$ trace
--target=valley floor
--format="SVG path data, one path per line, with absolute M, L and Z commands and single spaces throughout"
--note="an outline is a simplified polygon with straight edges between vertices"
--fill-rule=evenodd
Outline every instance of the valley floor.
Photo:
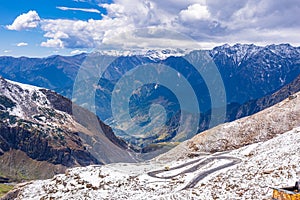
M 272 194 L 272 187 L 292 186 L 300 178 L 296 176 L 300 169 L 299 165 L 300 161 L 300 127 L 292 130 L 265 142 L 258 143 L 228 152 L 211 154 L 200 153 L 194 158 L 182 158 L 175 161 L 159 160 L 159 159 L 137 164 L 129 164 L 123 163 L 100 166 L 91 166 L 83 168 L 75 168 L 68 170 L 62 175 L 57 175 L 52 179 L 40 181 L 34 181 L 15 189 L 18 193 L 17 199 L 108 199 L 128 199 L 132 200 L 151 199 L 264 199 L 270 199 Z

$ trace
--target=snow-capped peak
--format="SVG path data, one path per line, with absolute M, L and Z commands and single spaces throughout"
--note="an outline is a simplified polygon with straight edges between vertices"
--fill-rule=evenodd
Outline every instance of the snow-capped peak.
M 80 199 L 84 198 L 93 199 L 171 199 L 270 199 L 272 192 L 267 186 L 279 187 L 292 185 L 298 179 L 297 175 L 300 158 L 299 152 L 300 130 L 299 124 L 300 120 L 300 91 L 281 102 L 252 116 L 246 117 L 233 122 L 218 126 L 180 144 L 165 154 L 147 162 L 139 163 L 118 163 L 100 166 L 95 165 L 82 168 L 75 168 L 67 170 L 65 174 L 56 175 L 52 179 L 40 181 L 34 181 L 15 189 L 14 193 L 18 194 L 17 199 Z M 212 154 L 207 152 L 217 152 Z
M 286 58 L 290 58 L 294 56 L 295 55 L 300 53 L 300 49 L 298 48 L 294 48 L 289 44 L 282 44 L 278 45 L 272 44 L 273 45 L 269 45 L 265 47 L 270 50 L 273 53 L 281 56 L 282 57 Z
M 253 44 L 241 44 L 237 43 L 237 44 L 230 46 L 232 45 L 227 44 L 217 47 L 214 48 L 211 52 L 212 56 L 214 56 L 220 53 L 221 52 L 226 53 L 224 54 L 228 57 L 230 57 L 239 65 L 245 59 L 249 57 L 255 53 L 261 50 L 264 47 L 257 46 Z
M 154 60 L 164 60 L 171 56 L 178 57 L 186 55 L 188 52 L 188 50 L 176 49 L 161 49 L 159 50 L 148 50 L 145 55 L 146 56 L 151 59 Z
M 14 85 L 18 85 L 19 86 L 25 90 L 32 91 L 37 90 L 44 89 L 46 88 L 43 88 L 35 86 L 22 83 L 13 81 L 11 80 L 6 79 L 6 81 Z
M 126 56 L 124 57 L 131 56 L 141 56 L 150 58 L 152 60 L 164 60 L 169 57 L 173 56 L 177 57 L 186 55 L 190 51 L 186 49 L 187 50 L 180 49 L 176 48 L 178 49 L 141 49 L 121 50 L 103 50 L 96 52 L 100 55 L 106 55 L 118 57 L 119 56 Z
M 40 90 L 41 88 L 8 80 L 1 78 L 0 79 L 0 83 L 1 89 L 0 87 L 1 94 L 5 96 L 13 101 L 15 105 L 14 107 L 8 109 L 8 112 L 12 115 L 13 115 L 17 116 L 21 118 L 25 118 L 30 117 L 31 114 L 33 110 L 37 109 L 37 107 L 41 106 L 45 107 L 49 107 L 50 104 L 46 97 Z M 34 101 L 31 100 L 34 98 Z

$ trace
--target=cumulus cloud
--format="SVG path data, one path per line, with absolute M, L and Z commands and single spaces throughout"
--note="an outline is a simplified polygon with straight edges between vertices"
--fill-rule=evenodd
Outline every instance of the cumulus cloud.
M 106 15 L 102 14 L 103 19 L 99 20 L 90 20 L 44 19 L 40 19 L 35 11 L 31 11 L 18 17 L 12 25 L 7 26 L 8 29 L 15 30 L 20 30 L 39 26 L 45 32 L 44 35 L 46 39 L 41 45 L 46 47 L 65 48 L 74 48 L 74 49 L 99 47 L 104 48 L 126 48 L 135 47 L 139 48 L 148 47 L 176 46 L 192 45 L 180 36 L 176 39 L 167 36 L 159 31 L 153 32 L 154 29 L 161 30 L 163 29 L 168 30 L 171 35 L 172 31 L 193 39 L 199 43 L 206 47 L 224 43 L 284 43 L 288 42 L 296 45 L 300 43 L 300 21 L 297 17 L 300 10 L 300 4 L 298 0 L 275 1 L 273 0 L 247 0 L 243 1 L 237 0 L 184 0 L 115 0 L 114 3 L 103 3 L 98 5 L 108 10 Z M 82 8 L 77 8 L 57 7 L 63 10 L 77 10 Z
M 40 19 L 40 18 L 36 11 L 32 10 L 31 9 L 28 13 L 24 13 L 17 17 L 11 25 L 7 25 L 6 28 L 10 30 L 21 30 L 26 29 L 35 28 L 39 25 Z
M 47 40 L 46 42 L 42 42 L 41 45 L 42 47 L 46 47 L 59 48 L 64 48 L 65 45 L 64 45 L 62 40 L 58 38 L 55 38 L 51 39 L 47 39 Z
M 18 47 L 21 47 L 26 46 L 29 44 L 25 42 L 21 42 L 15 45 Z
M 83 53 L 87 53 L 87 51 L 81 50 L 77 50 L 79 49 L 75 50 L 74 50 L 70 52 L 71 55 L 75 55 Z
M 231 17 L 229 21 L 233 22 L 229 24 L 231 28 L 235 28 L 239 29 L 246 28 L 262 28 L 267 29 L 282 28 L 299 27 L 300 23 L 297 17 L 296 17 L 300 10 L 300 5 L 299 1 L 293 0 L 288 0 L 284 2 L 280 2 L 269 0 L 262 1 L 255 0 L 249 1 L 241 8 L 235 11 Z
M 42 41 L 41 46 L 46 47 L 62 48 L 66 47 L 65 46 L 63 42 L 62 39 L 67 39 L 70 37 L 67 34 L 57 29 L 60 29 L 58 28 L 54 29 L 54 26 L 52 31 L 45 32 L 44 37 L 49 38 L 51 38 L 46 41 L 47 42 L 43 42 Z M 44 28 L 44 30 L 50 29 L 52 28 L 51 24 L 46 23 L 46 27 L 42 27 Z
M 50 39 L 46 40 L 48 41 L 42 43 L 42 46 L 51 47 L 64 48 L 62 47 L 71 48 L 92 48 L 101 45 L 103 39 L 105 34 L 111 30 L 117 31 L 118 27 L 126 27 L 126 21 L 121 20 L 117 18 L 113 19 L 109 18 L 105 20 L 95 20 L 91 19 L 87 21 L 83 21 L 77 20 L 78 21 L 70 20 L 44 20 L 42 24 L 41 23 L 41 28 L 46 32 L 44 36 Z
M 46 32 L 44 36 L 48 38 L 47 41 L 42 43 L 42 46 L 62 48 L 62 47 L 69 48 L 92 48 L 101 46 L 104 48 L 110 46 L 111 38 L 117 39 L 118 35 L 120 38 L 124 32 L 131 32 L 131 30 L 147 27 L 155 27 L 159 28 L 162 27 L 171 28 L 170 19 L 176 17 L 164 12 L 159 8 L 157 7 L 156 3 L 150 1 L 132 0 L 124 0 L 111 4 L 101 4 L 101 6 L 107 9 L 107 15 L 103 16 L 103 20 L 93 20 L 91 19 L 86 21 L 76 20 L 64 20 L 60 19 L 54 20 L 50 20 L 44 19 L 41 24 L 41 29 Z M 128 44 L 135 46 L 134 41 L 127 41 Z M 136 40 L 135 36 L 130 38 Z
M 80 11 L 87 12 L 96 13 L 100 14 L 101 12 L 99 10 L 95 9 L 79 8 L 77 8 L 65 7 L 60 6 L 55 8 L 66 11 L 70 10 L 73 11 Z
M 182 10 L 179 14 L 180 18 L 184 21 L 204 20 L 210 19 L 210 13 L 206 5 L 194 4 L 189 6 L 188 7 L 186 10 Z

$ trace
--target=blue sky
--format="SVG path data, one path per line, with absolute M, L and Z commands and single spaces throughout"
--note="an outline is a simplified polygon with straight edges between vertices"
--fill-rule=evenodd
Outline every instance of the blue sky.
M 225 0 L 221 1 L 217 0 L 122 0 L 50 0 L 41 2 L 37 0 L 12 0 L 8 1 L 0 0 L 0 43 L 0 55 L 25 56 L 38 57 L 56 54 L 71 55 L 82 52 L 89 52 L 96 48 L 110 49 L 151 48 L 172 48 L 190 46 L 182 41 L 182 37 L 167 42 L 170 38 L 154 39 L 163 34 L 154 30 L 164 29 L 178 33 L 192 39 L 204 48 L 209 48 L 226 43 L 232 44 L 237 43 L 252 43 L 260 45 L 275 43 L 290 43 L 295 46 L 300 46 L 300 24 L 299 20 L 300 4 L 298 0 L 275 1 L 271 0 Z M 145 28 L 151 28 L 151 33 L 145 32 Z
M 0 50 L 0 55 L 27 56 L 46 56 L 54 54 L 63 54 L 67 55 L 75 49 L 53 48 L 42 47 L 41 43 L 45 40 L 44 33 L 41 29 L 29 29 L 20 31 L 12 30 L 8 30 L 6 26 L 12 24 L 17 17 L 23 13 L 27 13 L 31 10 L 35 10 L 42 19 L 59 19 L 82 20 L 94 19 L 98 20 L 102 19 L 102 15 L 98 13 L 69 10 L 62 10 L 57 7 L 97 9 L 101 13 L 106 13 L 105 9 L 98 6 L 96 2 L 64 0 L 55 0 L 43 1 L 43 2 L 36 0 L 11 0 L 9 1 L 1 0 L 0 9 L 1 16 L 0 21 L 0 43 L 1 41 Z M 112 1 L 105 1 L 108 3 Z

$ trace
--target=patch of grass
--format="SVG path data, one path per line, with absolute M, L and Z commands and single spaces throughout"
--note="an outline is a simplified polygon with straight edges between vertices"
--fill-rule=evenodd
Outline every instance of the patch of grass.
M 17 175 L 18 179 L 23 181 L 24 180 L 30 180 L 30 179 L 26 174 L 25 176 L 24 171 L 22 174 L 22 170 L 18 171 L 17 170 Z
M 13 189 L 14 186 L 12 185 L 0 184 L 0 197 L 4 196 L 6 193 Z

